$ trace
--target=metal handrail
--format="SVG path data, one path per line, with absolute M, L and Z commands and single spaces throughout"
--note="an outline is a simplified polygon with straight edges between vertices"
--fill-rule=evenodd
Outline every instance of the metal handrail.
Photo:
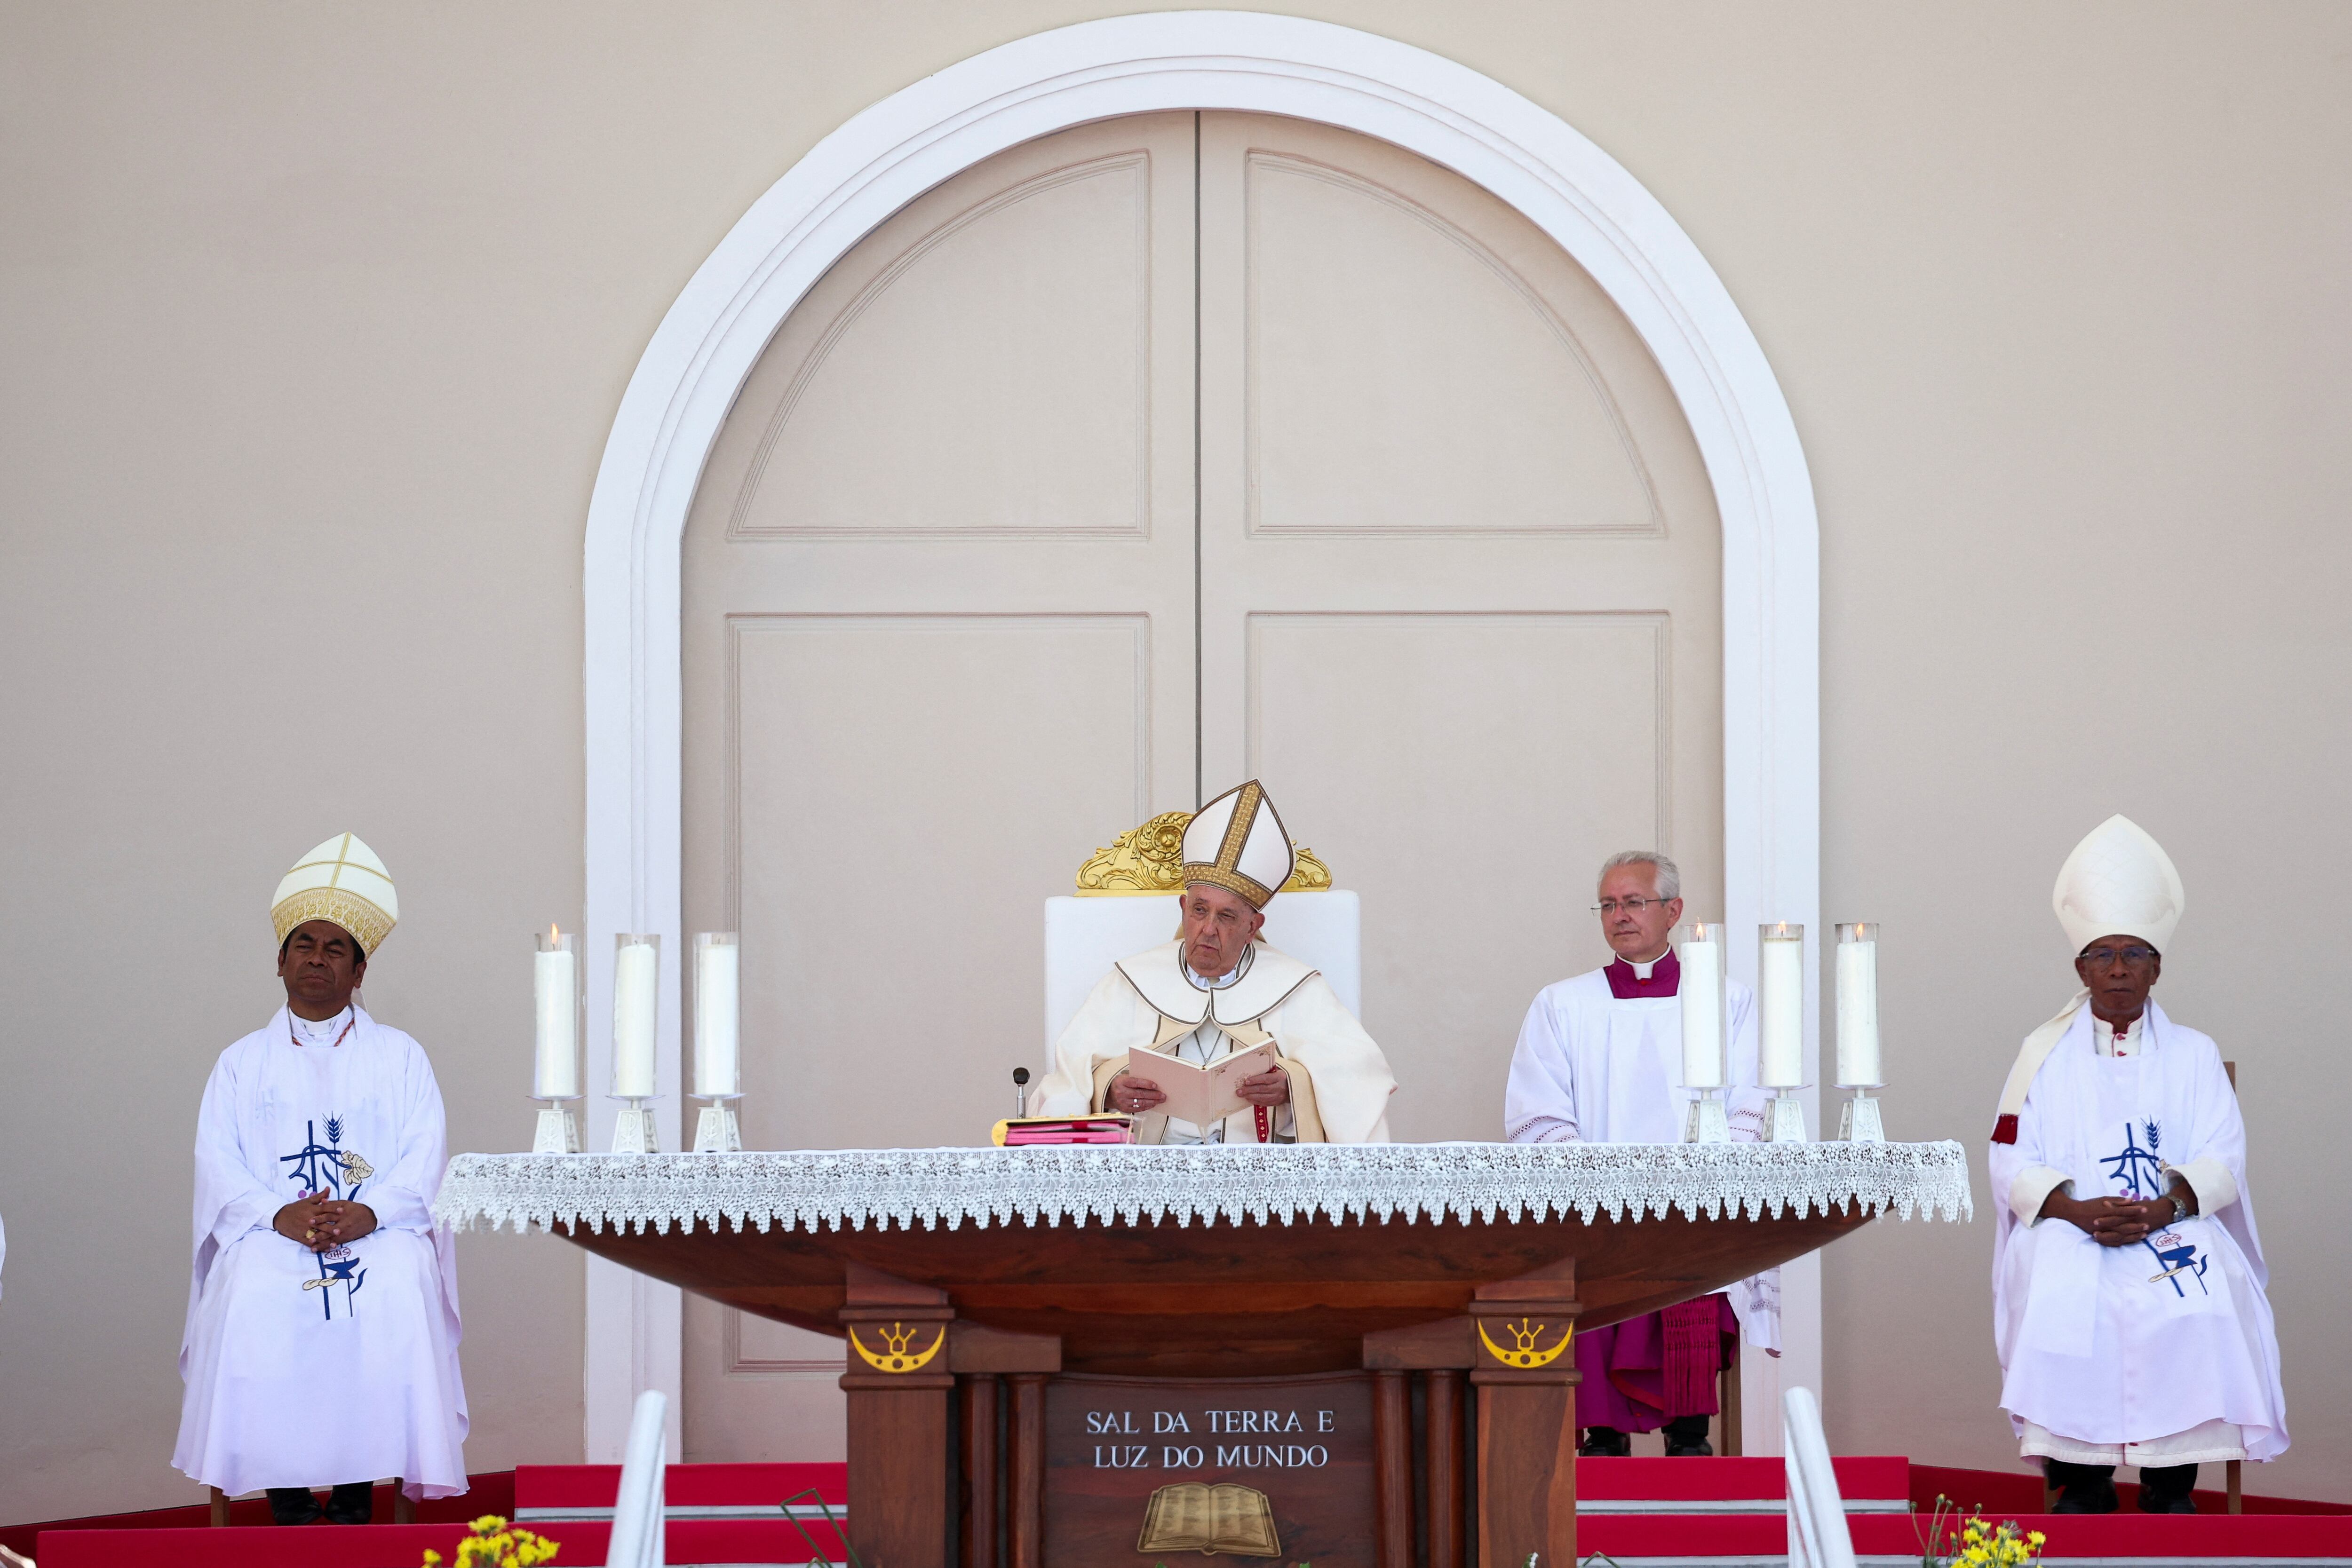
M 1800 1386 L 1788 1389 L 1783 1396 L 1785 1467 L 1789 1506 L 1788 1537 L 1790 1568 L 1856 1568 L 1853 1544 L 1815 1396 L 1810 1389 Z
M 666 1396 L 660 1391 L 646 1390 L 637 1398 L 628 1436 L 608 1549 L 608 1568 L 664 1568 L 666 1445 Z

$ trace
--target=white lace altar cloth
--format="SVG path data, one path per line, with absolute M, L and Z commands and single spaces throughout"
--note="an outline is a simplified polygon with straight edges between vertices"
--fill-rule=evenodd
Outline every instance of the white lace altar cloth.
M 1960 1144 L 1915 1144 L 1549 1145 L 1456 1144 L 1051 1146 L 667 1155 L 462 1155 L 453 1158 L 434 1210 L 438 1222 L 455 1227 L 605 1226 L 664 1232 L 673 1224 L 793 1228 L 1084 1223 L 1293 1221 L 1315 1218 L 1447 1221 L 1686 1216 L 1802 1214 L 1809 1208 L 1972 1218 L 1969 1166 Z

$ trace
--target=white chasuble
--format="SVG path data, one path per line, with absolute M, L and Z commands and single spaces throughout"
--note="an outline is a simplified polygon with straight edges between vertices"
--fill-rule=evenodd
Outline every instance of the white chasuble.
M 1181 942 L 1173 941 L 1120 961 L 1094 990 L 1056 1042 L 1054 1065 L 1031 1108 L 1036 1115 L 1070 1116 L 1103 1113 L 1110 1083 L 1136 1047 L 1204 1063 L 1272 1040 L 1291 1090 L 1289 1103 L 1263 1121 L 1252 1107 L 1225 1119 L 1221 1128 L 1192 1129 L 1156 1113 L 1134 1119 L 1138 1142 L 1213 1141 L 1240 1144 L 1292 1139 L 1302 1142 L 1361 1143 L 1390 1141 L 1385 1108 L 1396 1083 L 1381 1052 L 1317 970 L 1262 943 L 1254 945 L 1239 977 L 1213 986 L 1191 977 L 1181 958 Z
M 429 1211 L 445 1167 L 445 1114 L 435 1077 L 418 1043 L 354 1008 L 340 1044 L 299 1043 L 288 1011 L 223 1052 L 205 1090 L 196 1135 L 192 1290 L 180 1364 L 186 1387 L 174 1466 L 231 1495 L 264 1487 L 310 1487 L 402 1477 L 412 1498 L 454 1495 L 467 1488 L 462 1448 L 468 1424 L 458 1361 L 459 1333 L 452 1239 L 435 1230 Z M 312 1193 L 361 1202 L 374 1212 L 378 1228 L 347 1245 L 319 1254 L 271 1228 L 278 1208 Z
M 1505 1129 L 1507 1142 L 1681 1143 L 1693 1092 L 1684 1088 L 1677 965 L 1671 953 L 1638 980 L 1624 960 L 1549 986 L 1538 994 L 1522 1026 L 1507 1082 Z M 1758 1141 L 1764 1128 L 1766 1095 L 1758 1086 L 1758 1047 L 1753 992 L 1727 977 L 1724 990 L 1728 1029 L 1726 1103 L 1735 1141 Z M 1779 1270 L 1775 1269 L 1737 1283 L 1726 1291 L 1749 1343 L 1776 1354 L 1780 1349 Z M 1610 978 L 1617 969 L 1622 988 L 1666 993 L 1618 997 Z
M 2081 1008 L 2033 1075 L 2010 1141 L 1991 1144 L 1989 1162 L 1997 1207 L 1993 1273 L 1996 1344 L 2004 1375 L 2001 1403 L 2021 1437 L 2037 1427 L 2058 1440 L 2061 1458 L 2089 1446 L 2104 1448 L 2158 1444 L 2216 1422 L 2239 1428 L 2246 1458 L 2268 1460 L 2287 1448 L 2279 1355 L 2245 1169 L 2243 1124 L 2217 1046 L 2209 1037 L 2172 1022 L 2151 1003 L 2130 1055 L 2102 1055 L 2095 1047 L 2092 1012 Z M 2197 1194 L 2200 1212 L 2129 1246 L 2107 1249 L 2065 1220 L 2034 1218 L 2051 1190 L 2070 1182 L 2074 1197 L 2162 1196 L 2175 1168 Z

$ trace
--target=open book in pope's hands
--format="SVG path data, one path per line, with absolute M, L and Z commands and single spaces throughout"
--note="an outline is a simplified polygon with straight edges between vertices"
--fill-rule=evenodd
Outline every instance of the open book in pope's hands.
M 1215 1060 L 1203 1067 L 1139 1047 L 1131 1049 L 1128 1071 L 1132 1077 L 1155 1084 L 1167 1098 L 1151 1111 L 1202 1127 L 1244 1110 L 1249 1103 L 1238 1092 L 1241 1081 L 1274 1068 L 1277 1053 L 1272 1040 Z
M 1139 1552 L 1196 1551 L 1202 1552 L 1279 1558 L 1282 1551 L 1268 1496 L 1261 1490 L 1235 1483 L 1222 1483 L 1213 1487 L 1195 1482 L 1161 1486 L 1150 1496 L 1137 1549 Z

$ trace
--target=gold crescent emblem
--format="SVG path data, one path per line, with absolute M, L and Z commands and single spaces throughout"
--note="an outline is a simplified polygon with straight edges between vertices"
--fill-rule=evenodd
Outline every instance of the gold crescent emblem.
M 1537 1339 L 1546 1325 L 1523 1318 L 1518 1325 L 1504 1324 L 1516 1341 L 1515 1348 L 1506 1350 L 1488 1334 L 1484 1321 L 1478 1323 L 1479 1336 L 1488 1351 L 1499 1361 L 1507 1365 L 1526 1369 L 1542 1367 L 1556 1360 L 1570 1344 L 1573 1333 L 1573 1323 L 1570 1325 L 1558 1343 L 1547 1350 L 1536 1349 Z
M 919 1353 L 909 1354 L 908 1348 L 916 1331 L 906 1330 L 902 1323 L 894 1322 L 888 1330 L 880 1331 L 887 1348 L 879 1354 L 868 1349 L 859 1341 L 854 1325 L 847 1330 L 848 1341 L 862 1359 L 878 1371 L 888 1374 L 906 1374 L 919 1370 L 934 1357 L 944 1343 L 945 1327 L 941 1325 L 932 1345 Z

